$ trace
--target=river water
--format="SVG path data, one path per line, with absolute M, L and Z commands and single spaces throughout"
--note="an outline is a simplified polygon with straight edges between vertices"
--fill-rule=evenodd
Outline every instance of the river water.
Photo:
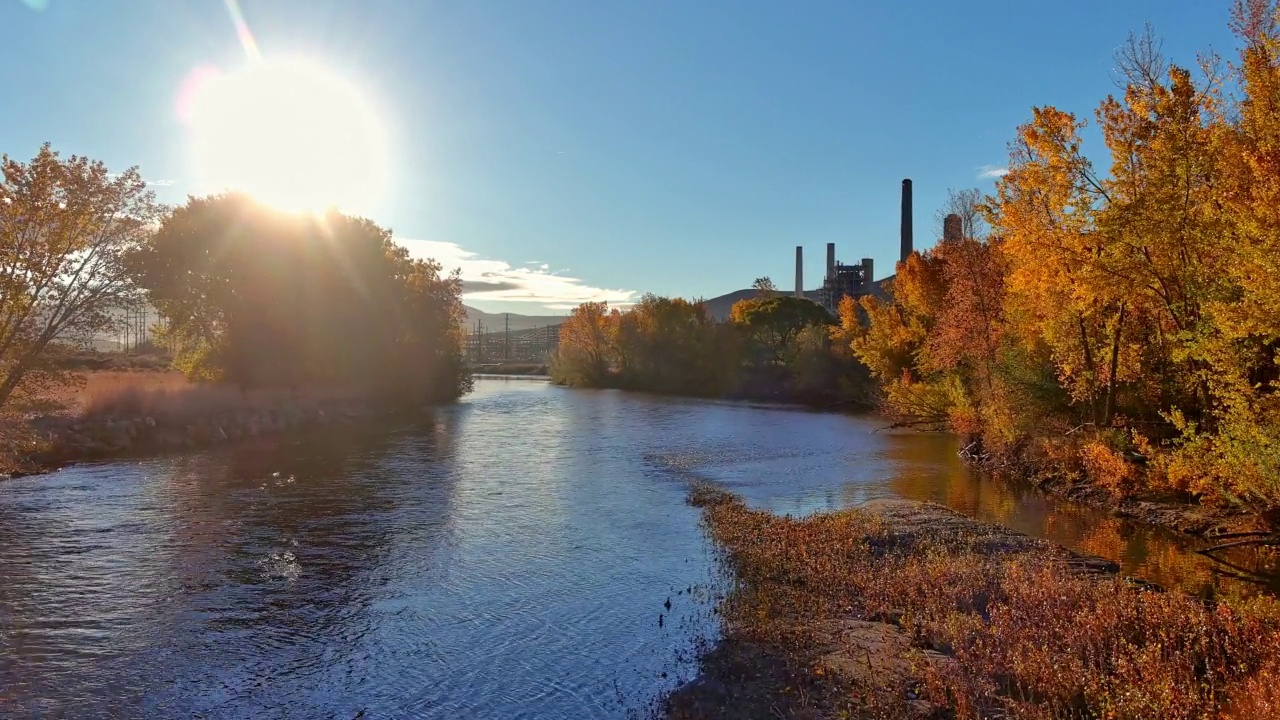
M 965 512 L 1121 562 L 1124 572 L 1196 593 L 1227 586 L 1178 538 L 970 475 L 960 461 L 953 438 L 879 431 L 877 420 L 770 407 L 557 388 L 539 381 L 486 379 L 462 402 L 404 426 L 261 442 L 157 459 L 87 465 L 0 484 L 0 717 L 149 718 L 543 718 L 644 717 L 662 692 L 695 674 L 698 644 L 715 640 L 714 604 L 718 564 L 684 498 L 690 479 L 712 480 L 777 513 L 806 514 L 890 496 L 935 500 Z

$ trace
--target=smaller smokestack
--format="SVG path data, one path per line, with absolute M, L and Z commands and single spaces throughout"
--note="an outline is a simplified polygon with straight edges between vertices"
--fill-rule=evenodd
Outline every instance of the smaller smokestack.
M 873 259 L 871 258 L 862 258 L 861 263 L 863 272 L 864 290 L 866 292 L 870 292 L 874 278 Z
M 944 242 L 957 242 L 963 238 L 963 222 L 960 215 L 952 213 L 947 215 L 944 220 L 943 238 Z
M 805 298 L 803 280 L 803 246 L 796 246 L 796 253 L 795 282 L 795 291 L 796 297 L 801 299 Z
M 902 182 L 901 201 L 901 237 L 900 260 L 904 263 L 913 251 L 912 212 L 912 181 L 905 178 Z
M 826 257 L 826 274 L 825 278 L 828 283 L 833 282 L 835 277 L 835 267 L 836 263 L 835 254 L 835 243 L 828 243 Z

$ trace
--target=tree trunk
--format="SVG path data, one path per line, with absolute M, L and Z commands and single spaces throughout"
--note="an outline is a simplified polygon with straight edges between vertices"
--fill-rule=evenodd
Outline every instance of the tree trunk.
M 1104 424 L 1109 426 L 1113 418 L 1115 402 L 1119 357 L 1123 324 L 1126 316 L 1126 304 L 1121 302 L 1115 330 L 1113 336 L 1107 389 L 1104 413 Z
M 1097 412 L 1096 390 L 1097 376 L 1095 363 L 1089 341 L 1084 319 L 1081 315 L 1077 314 L 1077 323 L 1081 340 L 1086 372 L 1089 379 L 1090 389 L 1088 396 L 1090 407 L 1090 421 L 1096 425 L 1098 421 Z

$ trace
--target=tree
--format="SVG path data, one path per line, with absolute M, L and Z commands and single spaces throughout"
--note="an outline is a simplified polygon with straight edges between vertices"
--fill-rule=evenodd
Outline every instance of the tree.
M 588 302 L 575 307 L 560 329 L 559 346 L 552 364 L 552 378 L 560 383 L 570 385 L 599 386 L 605 383 L 610 371 L 612 320 L 606 302 Z
M 614 319 L 615 355 L 622 384 L 630 388 L 694 395 L 717 395 L 732 382 L 738 352 L 728 344 L 729 334 L 714 321 L 704 305 L 677 298 L 668 298 L 647 294 L 638 303 Z
M 1084 125 L 1075 116 L 1052 107 L 1034 108 L 1032 121 L 1020 127 L 1010 151 L 1009 172 L 997 182 L 996 193 L 988 205 L 990 223 L 1001 241 L 1008 268 L 1005 316 L 1018 343 L 1033 353 L 1046 355 L 1056 368 L 1060 382 L 1085 412 L 1085 422 L 1105 423 L 1104 390 L 1112 397 L 1123 367 L 1119 365 L 1122 335 L 1128 312 L 1125 296 L 1103 269 L 1103 261 L 1118 249 L 1100 225 L 1100 216 L 1109 201 L 1106 186 L 1082 152 L 1079 131 Z
M 115 327 L 121 310 L 135 304 L 138 298 L 128 270 L 128 256 L 152 230 L 161 210 L 135 167 L 112 175 L 103 163 L 75 155 L 65 158 L 45 144 L 31 161 L 24 163 L 3 155 L 0 189 L 0 408 L 16 397 L 32 396 L 51 383 L 69 380 L 48 363 L 48 348 L 56 341 L 83 341 Z
M 962 237 L 976 239 L 985 239 L 989 231 L 982 209 L 984 201 L 982 193 L 976 187 L 958 190 L 948 189 L 948 198 L 935 214 L 935 219 L 940 230 L 939 237 L 945 237 L 945 228 L 946 218 L 953 215 L 959 218 L 960 222 L 959 230 Z
M 730 321 L 744 329 L 753 342 L 763 351 L 763 357 L 770 362 L 785 363 L 793 347 L 794 338 L 803 328 L 816 324 L 826 326 L 835 324 L 835 320 L 825 308 L 811 301 L 790 296 L 773 295 L 763 297 L 740 300 L 730 310 Z
M 754 280 L 752 284 L 752 289 L 756 291 L 758 297 L 766 298 L 771 297 L 777 294 L 777 289 L 770 277 L 764 276 Z
M 245 387 L 338 385 L 410 399 L 451 399 L 469 388 L 462 358 L 460 282 L 456 276 L 444 277 L 437 263 L 411 259 L 405 249 L 393 242 L 391 233 L 368 220 L 332 211 L 321 216 L 293 215 L 269 208 L 245 196 L 235 194 L 192 199 L 169 215 L 134 258 L 137 279 L 165 320 L 166 339 L 178 347 L 176 363 L 194 376 L 235 382 Z

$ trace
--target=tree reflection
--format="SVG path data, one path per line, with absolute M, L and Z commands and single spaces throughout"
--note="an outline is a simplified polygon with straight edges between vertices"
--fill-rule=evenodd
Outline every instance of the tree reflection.
M 1239 573 L 1195 552 L 1201 546 L 1194 539 L 1157 528 L 1128 521 L 1105 512 L 1046 495 L 1027 485 L 988 478 L 971 471 L 958 455 L 959 442 L 950 435 L 897 432 L 884 434 L 886 455 L 896 468 L 888 483 L 893 492 L 907 498 L 941 503 L 960 512 L 1119 563 L 1123 574 L 1200 596 L 1249 596 L 1269 587 L 1273 593 L 1280 588 L 1274 557 L 1243 550 L 1229 555 L 1227 560 L 1252 572 L 1268 575 L 1261 584 L 1236 577 L 1226 571 Z

